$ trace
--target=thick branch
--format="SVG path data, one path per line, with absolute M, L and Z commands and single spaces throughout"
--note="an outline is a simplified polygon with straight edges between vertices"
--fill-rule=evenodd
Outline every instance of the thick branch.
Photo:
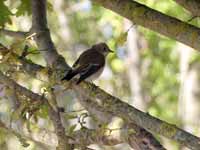
M 37 34 L 33 36 L 35 39 L 39 49 L 41 52 L 46 61 L 48 66 L 66 70 L 70 69 L 69 68 L 69 67 L 66 63 L 63 57 L 57 53 L 56 49 L 52 41 L 49 30 L 47 26 L 46 9 L 46 0 L 32 0 L 31 7 L 32 5 L 32 27 L 30 31 L 28 32 L 16 31 L 12 31 L 4 29 L 0 29 L 0 33 L 10 36 L 22 39 L 25 39 L 29 33 L 35 33 Z
M 93 1 L 98 3 L 104 7 L 113 11 L 124 17 L 137 24 L 145 27 L 155 31 L 171 38 L 179 41 L 187 45 L 200 51 L 200 29 L 192 25 L 183 22 L 175 18 L 171 17 L 159 12 L 147 7 L 132 0 L 117 0 L 119 1 L 113 0 L 95 0 Z
M 57 150 L 71 150 L 71 148 L 69 144 L 67 143 L 69 143 L 69 139 L 66 135 L 65 133 L 65 129 L 62 124 L 60 113 L 59 111 L 53 110 L 55 109 L 50 105 L 52 104 L 48 103 L 49 108 L 50 118 L 52 121 L 54 126 L 55 132 L 57 136 L 58 140 L 58 143 Z M 57 102 L 56 101 L 56 97 L 55 96 L 53 90 L 51 93 L 51 101 Z M 56 102 L 54 108 L 55 106 L 56 107 L 57 106 Z
M 46 74 L 48 73 L 45 74 L 45 69 L 47 73 L 48 72 L 48 70 L 44 67 L 40 65 L 36 64 L 35 64 L 31 62 L 25 58 L 23 58 L 19 60 L 22 65 L 20 68 L 25 71 L 30 75 L 40 80 L 46 81 L 48 80 Z
M 75 84 L 73 84 L 73 89 L 77 90 L 75 91 L 90 99 L 95 103 L 96 103 L 96 106 L 108 111 L 111 114 L 118 116 L 122 118 L 126 121 L 134 123 L 143 128 L 154 133 L 156 133 L 164 136 L 168 138 L 176 141 L 185 146 L 192 149 L 193 150 L 198 150 L 200 146 L 200 138 L 197 137 L 183 130 L 178 128 L 175 126 L 160 120 L 146 113 L 140 111 L 126 103 L 121 101 L 121 100 L 107 93 L 101 89 L 96 87 L 96 89 L 92 84 L 84 82 L 78 86 Z M 95 105 L 92 106 L 95 107 Z
M 4 29 L 0 29 L 0 34 L 4 34 L 10 36 L 21 39 L 25 39 L 28 34 L 28 32 L 17 31 L 13 31 Z
M 121 131 L 121 139 L 124 143 L 128 143 L 133 149 L 138 150 L 144 150 L 144 147 L 149 150 L 165 150 L 165 149 L 153 135 L 149 132 L 141 127 L 140 127 L 132 122 L 132 123 L 127 122 L 129 121 L 125 121 L 124 123 L 124 127 L 126 128 L 125 132 L 123 129 L 123 134 Z M 77 95 L 78 93 L 80 103 L 92 114 L 98 119 L 98 121 L 105 123 L 109 123 L 108 121 L 112 120 L 112 117 L 115 117 L 115 115 L 103 107 L 99 105 L 93 100 L 88 99 L 83 96 L 77 92 Z
M 18 84 L 13 80 L 4 75 L 0 70 L 0 82 L 3 83 L 16 90 L 16 92 L 23 94 L 28 97 L 33 101 L 38 101 L 36 102 L 43 103 L 44 101 L 44 97 L 37 94 L 29 90 L 24 87 L 23 87 Z
M 37 33 L 36 34 L 35 39 L 39 49 L 41 52 L 47 63 L 50 67 L 54 67 L 62 69 L 69 69 L 69 67 L 66 63 L 63 57 L 57 53 L 56 49 L 52 41 L 49 30 L 47 26 L 46 9 L 46 0 L 33 0 L 31 1 L 32 11 L 32 27 L 31 32 Z
M 47 100 L 44 96 L 41 96 L 29 90 L 24 87 L 21 86 L 11 79 L 6 76 L 1 72 L 0 73 L 0 82 L 1 82 L 9 86 L 10 87 L 14 88 L 16 91 L 17 92 L 22 94 L 28 97 L 32 100 L 35 101 L 40 104 L 48 101 Z M 58 144 L 59 142 L 58 149 L 61 150 L 63 149 L 66 150 L 67 142 L 68 141 L 66 136 L 65 134 L 65 130 L 62 124 L 60 117 L 59 112 L 55 112 L 51 106 L 49 106 L 50 110 L 50 117 L 54 125 L 56 134 L 57 134 L 58 138 Z
M 52 68 L 63 69 L 69 69 L 69 67 L 66 63 L 63 57 L 57 53 L 56 49 L 52 41 L 49 30 L 47 26 L 46 9 L 46 4 L 47 6 L 46 0 L 31 0 L 32 14 L 32 27 L 31 31 L 36 33 L 35 39 L 39 49 L 40 49 L 43 56 L 46 61 L 48 66 Z M 70 149 L 67 138 L 65 134 L 65 129 L 62 125 L 62 124 L 59 112 L 56 112 L 49 104 L 50 111 L 50 115 L 51 119 L 53 122 L 58 139 L 58 145 L 57 149 L 60 150 L 65 150 Z M 55 101 L 56 101 L 56 98 L 51 99 Z
M 90 129 L 84 128 L 78 131 L 74 132 L 74 134 L 72 135 L 75 140 L 74 143 L 75 145 L 75 143 L 85 145 L 85 146 L 88 145 L 96 143 L 102 145 L 112 146 L 123 143 L 123 142 L 119 137 L 117 138 L 112 135 L 113 134 L 109 135 L 105 135 L 105 133 L 99 132 L 98 134 L 98 131 L 94 129 Z
M 83 145 L 88 145 L 96 143 L 105 145 L 112 146 L 119 144 L 120 144 L 123 142 L 119 139 L 118 139 L 111 135 L 107 136 L 103 134 L 98 134 L 96 130 L 84 128 L 75 132 L 74 132 L 72 136 L 73 136 L 74 140 L 70 140 L 69 142 L 70 144 Z M 9 132 L 10 133 L 18 137 L 20 136 L 26 140 L 29 140 L 35 142 L 35 143 L 44 147 L 46 147 L 46 149 L 50 149 L 48 148 L 55 146 L 54 144 L 58 142 L 56 141 L 58 140 L 54 139 L 55 143 L 49 143 L 49 141 L 45 140 L 44 136 L 54 138 L 55 136 L 56 138 L 55 133 L 46 131 L 44 133 L 43 129 L 38 128 L 39 132 L 38 131 L 40 137 L 35 138 L 35 136 L 32 137 L 31 134 L 20 132 L 19 132 L 14 129 L 10 127 L 12 126 L 6 126 L 0 119 L 0 128 L 2 128 Z
M 191 12 L 194 16 L 200 16 L 200 1 L 198 0 L 174 0 L 181 5 L 186 9 Z
M 144 129 L 133 123 L 128 124 L 127 122 L 127 125 L 130 130 L 133 129 L 134 129 L 134 132 L 130 133 L 132 132 L 127 133 L 128 137 L 127 135 L 127 140 L 130 146 L 131 147 L 135 149 L 136 150 L 147 150 L 145 149 L 152 150 L 166 150 L 155 138 L 151 133 Z

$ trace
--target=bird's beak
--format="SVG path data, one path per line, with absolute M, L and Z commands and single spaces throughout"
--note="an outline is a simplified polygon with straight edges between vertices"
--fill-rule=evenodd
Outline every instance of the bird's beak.
M 110 53 L 114 53 L 114 51 L 110 49 L 109 50 Z

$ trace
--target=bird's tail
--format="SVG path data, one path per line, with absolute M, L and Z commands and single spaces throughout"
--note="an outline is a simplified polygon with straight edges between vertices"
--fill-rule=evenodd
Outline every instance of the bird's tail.
M 69 81 L 70 80 L 75 76 L 79 73 L 78 72 L 74 70 L 70 69 L 72 70 L 69 70 L 67 74 L 61 79 L 62 81 L 65 80 Z

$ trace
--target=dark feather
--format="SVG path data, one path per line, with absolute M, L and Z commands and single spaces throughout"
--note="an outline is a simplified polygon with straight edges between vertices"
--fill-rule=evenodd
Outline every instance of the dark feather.
M 76 72 L 71 69 L 72 70 L 69 70 L 67 74 L 61 79 L 62 81 L 65 80 L 69 81 L 70 80 L 76 75 L 77 75 L 77 72 Z
M 74 69 L 81 66 L 86 66 L 86 67 L 90 64 L 97 64 L 104 65 L 105 63 L 105 58 L 102 54 L 97 51 L 93 49 L 89 49 L 82 53 L 73 65 L 73 67 Z
M 97 69 L 99 69 L 105 65 L 105 59 L 104 55 L 100 53 L 94 49 L 89 49 L 82 53 L 79 57 L 75 62 L 73 65 L 73 69 L 70 70 L 65 76 L 62 80 L 68 80 L 68 81 L 72 79 L 72 78 L 78 74 L 80 75 L 80 77 L 76 84 L 78 84 L 83 80 L 87 78 L 93 74 L 99 70 Z
M 88 66 L 87 70 L 84 71 L 80 73 L 80 77 L 77 82 L 76 84 L 78 84 L 85 79 L 89 77 L 95 73 L 100 69 L 101 69 L 102 66 L 95 64 L 90 64 L 92 65 Z

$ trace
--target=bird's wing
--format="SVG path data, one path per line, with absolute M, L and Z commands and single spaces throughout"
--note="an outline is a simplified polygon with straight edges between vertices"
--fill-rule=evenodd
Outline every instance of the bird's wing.
M 80 57 L 75 61 L 75 62 L 72 67 L 75 68 L 76 68 L 79 63 Z
M 83 70 L 80 72 L 80 77 L 77 83 L 78 84 L 85 79 L 89 77 L 95 73 L 96 72 L 103 67 L 103 65 L 97 64 L 90 64 L 86 67 L 81 69 Z
M 91 49 L 89 49 L 87 50 L 80 55 L 79 57 L 72 66 L 74 68 L 78 68 L 80 64 L 80 63 L 84 61 L 84 64 L 85 64 L 88 62 L 85 63 L 85 60 L 88 60 L 88 56 L 89 57 L 91 56 L 89 54 L 94 51 L 91 51 Z M 90 60 L 91 59 L 89 59 L 89 60 Z

